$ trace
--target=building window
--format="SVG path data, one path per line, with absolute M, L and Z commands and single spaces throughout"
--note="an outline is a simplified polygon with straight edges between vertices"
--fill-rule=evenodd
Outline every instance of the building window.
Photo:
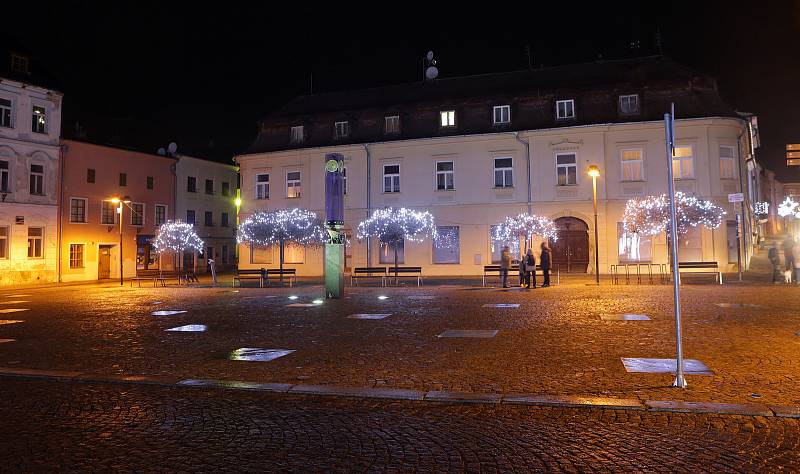
M 686 233 L 679 236 L 678 243 L 678 254 L 680 262 L 693 262 L 702 261 L 701 229 L 698 227 L 691 227 Z
M 256 190 L 255 199 L 269 199 L 269 182 L 270 174 L 256 174 Z
M 10 62 L 11 70 L 18 73 L 23 73 L 27 74 L 30 72 L 29 65 L 29 61 L 28 57 L 16 54 L 10 54 Z
M 8 244 L 9 238 L 9 226 L 2 226 L 0 229 L 0 259 L 5 259 L 9 258 L 8 248 L 9 248 Z
M 84 268 L 84 252 L 85 244 L 70 244 L 70 269 L 75 269 Z
M 436 174 L 437 190 L 454 190 L 454 163 L 451 161 L 441 161 L 436 163 Z
M 5 160 L 0 160 L 0 192 L 10 192 L 10 183 L 9 162 Z
M 195 224 L 195 211 L 193 210 L 187 210 L 186 221 L 187 223 L 191 224 Z
M 693 156 L 693 150 L 692 146 L 680 146 L 674 148 L 672 164 L 673 168 L 673 175 L 675 179 L 689 179 L 694 177 Z
M 197 187 L 196 178 L 188 175 L 187 180 L 187 192 L 196 193 L 197 191 Z
M 223 244 L 221 252 L 221 257 L 222 263 L 223 265 L 228 263 L 228 246 Z
M 44 173 L 44 169 L 43 165 L 35 164 L 31 164 L 30 171 L 30 195 L 44 195 L 43 189 Z
M 294 126 L 290 128 L 290 142 L 296 144 L 304 142 L 304 126 Z
M 155 226 L 159 226 L 166 222 L 167 206 L 163 205 L 158 205 L 158 203 L 155 207 Z
M 625 149 L 620 151 L 620 155 L 622 172 L 622 181 L 644 181 L 643 168 L 643 149 Z
M 146 179 L 146 185 L 147 189 L 152 190 L 154 187 L 154 178 L 151 176 L 147 176 Z
M 737 227 L 737 221 L 727 221 L 726 226 L 727 233 L 727 237 L 728 263 L 737 263 L 739 260 L 739 247 Z
M 221 192 L 223 197 L 229 197 L 230 195 L 230 183 L 228 182 L 222 182 L 222 187 Z
M 350 129 L 349 122 L 345 121 L 335 122 L 335 139 L 344 139 L 350 136 Z
M 652 262 L 652 253 L 653 247 L 652 236 L 635 233 L 629 233 L 625 231 L 623 222 L 617 222 L 618 246 L 618 261 L 621 263 Z
M 94 169 L 89 168 L 87 169 L 87 173 L 86 182 L 89 183 L 95 183 L 96 181 L 96 170 Z
M 206 179 L 205 182 L 205 194 L 209 195 L 213 195 L 214 193 L 214 183 L 212 179 Z
M 43 245 L 44 227 L 28 227 L 28 258 L 43 258 Z
M 87 218 L 86 213 L 87 199 L 83 198 L 70 198 L 70 223 L 87 223 Z
M 101 206 L 101 224 L 108 225 L 112 225 L 116 222 L 115 217 L 116 215 L 117 205 L 109 201 L 102 201 Z
M 458 226 L 437 226 L 437 237 L 433 242 L 433 264 L 456 264 L 460 263 L 460 239 Z
M 638 94 L 634 94 L 630 95 L 623 95 L 619 96 L 619 110 L 620 114 L 625 115 L 635 115 L 640 113 L 639 100 Z
M 273 247 L 271 246 L 262 247 L 258 246 L 253 246 L 251 243 L 250 248 L 250 264 L 269 264 L 273 263 L 272 254 Z
M 228 212 L 222 212 L 221 215 L 221 227 L 228 227 L 229 225 L 229 216 Z
M 134 226 L 144 226 L 144 219 L 145 205 L 142 203 L 131 203 L 131 218 L 130 223 Z
M 557 183 L 559 186 L 572 185 L 577 185 L 577 161 L 575 153 L 569 153 L 567 154 L 556 154 L 557 178 Z
M 125 187 L 127 184 L 127 174 L 125 173 L 120 173 L 119 176 L 119 186 L 121 187 Z
M 44 134 L 48 132 L 47 131 L 46 111 L 45 107 L 39 106 L 32 106 L 32 132 Z
M 347 169 L 346 167 L 342 167 L 341 171 L 342 175 L 343 193 L 343 194 L 347 195 Z
M 286 176 L 287 198 L 301 198 L 301 172 L 297 171 L 295 172 L 287 172 Z
M 493 106 L 493 124 L 507 124 L 511 122 L 511 112 L 510 105 L 504 105 L 500 106 Z
M 12 115 L 13 117 L 12 108 L 12 103 L 10 99 L 4 98 L 0 98 L 0 127 L 12 128 Z
M 494 158 L 494 188 L 508 188 L 513 187 L 513 158 Z
M 401 264 L 404 263 L 404 240 L 401 239 L 399 242 L 391 244 L 383 242 L 380 242 L 379 251 L 379 264 L 395 264 L 395 248 L 397 251 L 397 263 Z
M 568 100 L 558 100 L 556 103 L 556 119 L 567 119 L 575 117 L 575 108 L 573 98 Z
M 210 211 L 205 211 L 204 225 L 208 227 L 212 227 L 214 225 L 213 222 L 213 213 Z
M 735 152 L 734 147 L 730 146 L 719 146 L 720 166 L 720 177 L 723 179 L 735 179 Z
M 383 165 L 383 193 L 400 193 L 400 164 L 393 164 L 391 165 Z
M 494 239 L 495 233 L 498 226 L 493 224 L 490 228 L 489 237 L 491 256 L 491 263 L 500 263 L 502 250 L 503 246 L 508 245 L 510 248 L 510 253 L 513 259 L 517 259 L 520 255 L 520 239 L 516 238 L 512 238 L 512 240 L 508 242 L 499 241 Z
M 455 127 L 455 110 L 450 110 L 448 111 L 440 111 L 440 119 L 441 127 Z
M 385 134 L 400 134 L 400 118 L 398 114 L 393 116 L 385 116 Z
M 284 259 L 285 263 L 292 264 L 303 264 L 305 257 L 305 246 L 294 242 L 286 242 L 284 246 Z

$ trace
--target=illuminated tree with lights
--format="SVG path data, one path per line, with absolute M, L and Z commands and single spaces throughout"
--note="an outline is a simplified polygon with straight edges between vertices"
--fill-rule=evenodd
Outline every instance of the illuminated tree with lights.
M 164 253 L 173 252 L 178 255 L 190 250 L 199 252 L 203 252 L 204 243 L 196 233 L 193 225 L 177 220 L 175 221 L 167 221 L 160 225 L 156 236 L 151 243 L 159 257 Z M 180 259 L 178 262 L 180 267 Z
M 284 262 L 284 250 L 286 242 L 291 242 L 303 245 L 319 245 L 325 241 L 327 234 L 321 221 L 314 212 L 303 209 L 294 208 L 281 210 L 256 212 L 242 221 L 238 229 L 237 242 L 264 247 L 278 243 L 280 251 L 280 269 L 283 270 Z M 282 271 L 280 277 L 282 283 L 283 276 Z
M 415 211 L 404 208 L 386 208 L 373 211 L 373 215 L 358 224 L 357 238 L 361 240 L 372 237 L 377 237 L 383 243 L 394 247 L 395 284 L 397 284 L 398 253 L 396 248 L 405 240 L 416 242 L 422 241 L 429 237 L 435 240 L 437 236 L 437 232 L 432 215 L 426 211 Z
M 504 221 L 495 227 L 492 236 L 493 241 L 499 245 L 509 245 L 519 242 L 520 237 L 524 237 L 526 244 L 532 240 L 533 236 L 540 236 L 546 239 L 557 240 L 557 229 L 553 221 L 545 217 L 525 213 L 514 216 L 506 217 Z

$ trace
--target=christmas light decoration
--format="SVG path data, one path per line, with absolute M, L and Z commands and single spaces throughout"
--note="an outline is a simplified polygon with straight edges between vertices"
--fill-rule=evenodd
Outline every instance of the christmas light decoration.
M 174 252 L 178 253 L 191 250 L 203 252 L 204 243 L 198 236 L 195 231 L 193 225 L 178 220 L 176 221 L 167 221 L 160 225 L 158 233 L 151 243 L 158 254 L 169 252 Z
M 759 215 L 764 216 L 768 215 L 769 211 L 769 203 L 767 202 L 756 202 L 754 206 L 754 213 Z
M 783 202 L 779 205 L 777 211 L 779 216 L 782 217 L 793 216 L 800 219 L 800 205 L 791 198 L 793 197 L 787 196 Z
M 642 198 L 633 198 L 627 202 L 623 218 L 624 228 L 626 232 L 644 235 L 655 235 L 665 230 L 668 232 L 668 225 L 670 217 L 669 202 L 666 193 L 658 196 L 649 196 Z M 694 227 L 700 225 L 713 229 L 720 226 L 726 213 L 723 209 L 710 201 L 696 198 L 677 191 L 675 196 L 677 227 L 678 234 L 684 234 Z
M 497 244 L 509 245 L 513 243 L 518 242 L 520 237 L 530 240 L 536 235 L 553 241 L 557 240 L 557 229 L 553 221 L 545 217 L 524 213 L 513 217 L 509 216 L 500 224 L 494 227 L 492 238 Z

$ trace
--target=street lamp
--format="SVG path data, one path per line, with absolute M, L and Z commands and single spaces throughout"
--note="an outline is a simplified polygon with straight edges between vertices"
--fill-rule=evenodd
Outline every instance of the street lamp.
M 117 212 L 119 220 L 119 241 L 120 249 L 119 247 L 120 267 L 120 284 L 122 287 L 124 278 L 123 271 L 123 216 L 122 212 L 123 208 L 123 204 L 129 205 L 131 201 L 129 196 L 122 197 L 124 198 L 114 197 L 107 200 L 111 202 L 118 205 Z
M 594 222 L 595 246 L 595 264 L 596 284 L 600 284 L 599 271 L 599 242 L 597 202 L 597 178 L 600 174 L 599 168 L 595 165 L 590 165 L 588 168 L 588 175 L 592 177 L 593 191 Z

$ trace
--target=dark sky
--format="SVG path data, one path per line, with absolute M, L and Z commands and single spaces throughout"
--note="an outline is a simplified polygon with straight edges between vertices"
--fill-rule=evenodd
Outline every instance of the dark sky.
M 717 77 L 723 97 L 739 110 L 758 114 L 763 145 L 758 157 L 786 181 L 800 181 L 800 172 L 786 167 L 782 152 L 787 142 L 800 142 L 800 0 L 757 2 L 662 2 L 664 11 L 648 11 L 637 5 L 656 2 L 603 3 L 591 10 L 576 2 L 551 2 L 566 5 L 545 10 L 535 1 L 529 9 L 502 2 L 478 4 L 447 2 L 448 10 L 435 11 L 427 4 L 374 2 L 364 5 L 336 2 L 321 10 L 314 2 L 265 3 L 253 7 L 244 2 L 214 2 L 214 8 L 195 3 L 151 2 L 22 2 L 2 8 L 15 21 L 1 21 L 0 30 L 23 44 L 59 79 L 65 94 L 63 126 L 67 137 L 79 121 L 93 141 L 131 146 L 150 151 L 176 140 L 180 152 L 225 161 L 241 150 L 255 137 L 255 120 L 298 94 L 308 92 L 312 73 L 316 92 L 416 81 L 421 77 L 421 60 L 427 50 L 435 50 L 442 77 L 528 68 L 525 45 L 531 45 L 533 65 L 552 65 L 656 53 L 656 30 L 660 30 L 663 53 L 683 63 Z

